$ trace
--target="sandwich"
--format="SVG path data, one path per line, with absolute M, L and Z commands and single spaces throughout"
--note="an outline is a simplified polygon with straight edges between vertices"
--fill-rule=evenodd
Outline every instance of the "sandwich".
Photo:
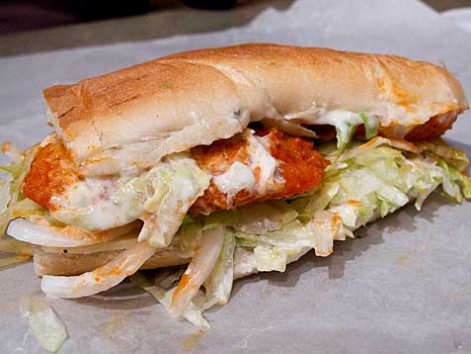
M 174 317 L 185 317 L 198 324 L 205 324 L 200 310 L 227 303 L 234 279 L 260 272 L 286 270 L 286 266 L 312 250 L 316 256 L 328 256 L 333 250 L 334 241 L 354 237 L 355 230 L 412 202 L 419 211 L 426 197 L 438 188 L 456 203 L 471 197 L 471 182 L 467 175 L 468 160 L 465 153 L 447 145 L 441 137 L 468 107 L 463 88 L 454 76 L 443 67 L 390 55 L 364 54 L 327 49 L 260 44 L 248 44 L 229 47 L 199 50 L 176 54 L 69 85 L 57 85 L 44 90 L 52 133 L 38 144 L 21 153 L 8 143 L 2 149 L 14 162 L 2 168 L 10 176 L 2 185 L 0 206 L 3 250 L 32 254 L 43 292 L 52 297 L 73 298 L 95 295 L 120 283 L 128 277 L 155 295 Z M 161 268 L 154 279 L 135 273 L 140 269 Z

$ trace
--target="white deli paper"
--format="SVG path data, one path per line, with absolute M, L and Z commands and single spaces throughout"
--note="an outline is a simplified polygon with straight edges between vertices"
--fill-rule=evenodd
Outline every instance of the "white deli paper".
M 453 205 L 435 193 L 419 213 L 410 206 L 358 232 L 358 239 L 335 243 L 334 252 L 329 258 L 317 258 L 311 253 L 289 267 L 285 273 L 260 274 L 236 282 L 229 304 L 205 314 L 213 329 L 203 330 L 170 318 L 151 296 L 126 283 L 102 294 L 79 300 L 49 299 L 50 303 L 66 325 L 69 338 L 62 348 L 62 353 L 166 353 L 188 351 L 199 353 L 272 352 L 295 353 L 303 352 L 344 353 L 471 353 L 471 203 Z M 53 34 L 60 37 L 50 37 L 52 50 L 27 55 L 5 56 L 0 60 L 0 141 L 12 141 L 23 148 L 41 140 L 49 133 L 41 90 L 56 83 L 68 83 L 173 52 L 202 47 L 226 45 L 251 41 L 333 47 L 338 49 L 397 54 L 444 64 L 463 82 L 466 91 L 471 92 L 471 37 L 419 2 L 403 0 L 346 1 L 342 0 L 288 0 L 248 5 L 230 13 L 191 12 L 191 22 L 181 24 L 181 18 L 190 19 L 188 11 L 176 10 L 129 19 L 115 20 L 96 25 L 84 25 L 22 37 L 42 40 Z M 43 297 L 31 263 L 0 271 L 0 353 L 43 353 L 18 309 L 18 299 L 23 296 Z M 467 112 L 446 135 L 447 140 L 470 153 L 471 127 L 470 116 Z M 118 43 L 105 43 L 103 32 L 120 31 L 122 21 L 134 21 L 136 27 L 126 43 L 125 36 L 113 36 Z M 174 22 L 181 31 L 163 30 L 153 40 L 151 28 Z M 0 52 L 7 53 L 12 40 L 0 38 Z M 68 35 L 72 44 L 96 43 L 92 46 L 75 47 L 66 45 Z M 195 24 L 214 23 L 214 27 Z M 139 28 L 145 36 L 140 41 Z

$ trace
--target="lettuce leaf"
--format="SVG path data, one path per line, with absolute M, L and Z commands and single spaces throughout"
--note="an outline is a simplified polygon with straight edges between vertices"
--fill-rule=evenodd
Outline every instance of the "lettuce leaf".
M 305 247 L 315 250 L 317 256 L 328 256 L 333 250 L 334 240 L 344 240 L 348 237 L 353 237 L 353 230 L 379 217 L 383 217 L 408 203 L 410 199 L 416 198 L 415 206 L 419 210 L 426 197 L 441 185 L 444 193 L 459 203 L 463 198 L 469 198 L 471 185 L 470 179 L 460 171 L 466 158 L 457 152 L 445 154 L 453 157 L 446 160 L 442 157 L 448 149 L 440 146 L 440 156 L 429 149 L 412 149 L 418 153 L 405 152 L 393 147 L 398 145 L 386 138 L 378 137 L 363 144 L 355 141 L 348 145 L 344 151 L 332 149 L 332 142 L 319 148 L 327 153 L 332 163 L 322 184 L 305 196 L 286 202 L 298 213 L 294 220 L 286 215 L 287 223 L 282 223 L 281 229 L 273 230 L 263 225 L 260 229 L 245 230 L 243 225 L 238 225 L 236 232 L 237 246 L 252 254 L 256 271 L 283 271 L 294 253 L 302 253 Z
M 215 265 L 210 274 L 206 279 L 204 283 L 206 298 L 204 308 L 207 309 L 215 305 L 225 305 L 229 300 L 232 288 L 233 280 L 233 266 L 234 252 L 236 245 L 234 233 L 226 227 L 225 229 L 224 242 L 220 253 Z
M 131 281 L 137 286 L 141 288 L 153 296 L 164 308 L 170 314 L 171 303 L 176 287 L 175 283 L 181 276 L 184 270 L 169 271 L 167 270 L 157 275 L 154 282 L 150 281 L 142 275 L 137 273 L 130 277 Z M 203 316 L 203 305 L 205 298 L 201 291 L 197 294 L 182 313 L 180 316 L 196 326 L 210 328 L 209 324 Z
M 369 116 L 364 113 L 359 113 L 359 115 L 362 120 L 364 124 L 365 130 L 365 138 L 368 140 L 374 137 L 378 134 L 379 124 L 378 119 L 372 116 Z
M 20 301 L 20 311 L 24 317 L 28 318 L 29 324 L 35 337 L 37 338 L 43 348 L 50 352 L 58 352 L 68 337 L 65 325 L 63 323 L 45 299 L 23 297 Z
M 151 245 L 155 247 L 165 247 L 169 245 L 173 237 L 181 225 L 188 210 L 198 197 L 202 196 L 205 190 L 208 188 L 211 176 L 199 168 L 194 160 L 184 156 L 177 155 L 167 159 L 152 170 L 149 176 L 154 192 L 145 202 L 143 206 L 146 216 L 142 217 L 144 221 L 144 225 L 138 239 L 140 241 L 148 240 Z

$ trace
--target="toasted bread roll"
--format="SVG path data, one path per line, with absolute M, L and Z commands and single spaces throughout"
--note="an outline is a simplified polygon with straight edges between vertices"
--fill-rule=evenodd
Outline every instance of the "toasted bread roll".
M 207 145 L 240 132 L 251 122 L 263 120 L 289 120 L 308 125 L 321 124 L 324 113 L 339 110 L 364 113 L 378 117 L 382 134 L 392 137 L 405 137 L 434 116 L 446 121 L 440 135 L 468 105 L 462 88 L 456 79 L 445 69 L 426 62 L 414 61 L 395 56 L 351 53 L 319 48 L 306 48 L 265 44 L 248 44 L 224 48 L 199 50 L 166 57 L 70 85 L 55 86 L 43 91 L 52 115 L 52 124 L 85 175 L 104 175 L 118 172 L 131 166 L 151 167 L 165 155 L 186 150 L 197 145 Z

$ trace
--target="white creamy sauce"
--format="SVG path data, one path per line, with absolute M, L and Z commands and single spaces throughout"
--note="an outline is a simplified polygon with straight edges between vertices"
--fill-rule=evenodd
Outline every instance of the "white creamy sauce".
M 436 113 L 427 109 L 418 110 L 416 106 L 412 109 L 411 107 L 398 106 L 397 104 L 389 102 L 378 106 L 373 109 L 369 109 L 365 112 L 368 116 L 373 117 L 378 120 L 378 125 L 385 127 L 394 127 L 394 134 L 398 136 L 403 137 L 416 126 L 425 123 L 432 116 Z M 345 130 L 346 124 L 354 125 L 358 125 L 363 123 L 359 114 L 355 112 L 344 110 L 329 110 L 324 107 L 318 107 L 314 104 L 310 108 L 304 111 L 287 114 L 283 116 L 283 120 L 293 121 L 297 123 L 317 125 L 326 124 Z
M 57 208 L 50 213 L 54 218 L 64 223 L 82 227 L 92 231 L 105 230 L 127 224 L 137 219 L 142 210 L 144 198 L 132 185 L 128 184 L 126 180 L 118 178 L 99 179 L 95 178 L 87 178 L 69 187 L 62 195 L 54 196 L 51 200 Z
M 145 226 L 139 236 L 139 240 L 148 240 L 154 247 L 168 244 L 178 229 L 185 214 L 197 198 L 202 195 L 209 185 L 210 175 L 198 168 L 194 160 L 180 156 L 173 156 L 160 163 L 152 169 L 138 177 L 126 176 L 102 179 L 96 178 L 87 178 L 71 186 L 61 195 L 53 197 L 52 201 L 56 208 L 50 214 L 56 219 L 66 224 L 73 225 L 92 231 L 99 231 L 106 230 L 127 224 L 138 219 L 144 220 Z
M 277 162 L 264 145 L 268 144 L 263 137 L 257 137 L 253 135 L 253 130 L 250 135 L 248 135 L 249 144 L 248 148 L 248 152 L 251 158 L 251 162 L 250 166 L 253 171 L 258 168 L 260 171 L 260 176 L 257 187 L 257 191 L 261 194 L 265 194 L 269 186 L 270 182 L 275 179 L 275 173 L 277 165 Z
M 335 110 L 327 112 L 320 116 L 317 122 L 320 124 L 326 124 L 335 126 L 337 135 L 337 145 L 341 151 L 350 140 L 356 126 L 364 123 L 359 115 L 359 114 L 348 111 L 340 110 Z
M 321 108 L 317 107 L 314 102 L 311 107 L 303 111 L 302 111 L 286 114 L 283 117 L 284 120 L 296 120 L 311 121 L 313 117 L 317 117 L 319 113 L 321 110 Z
M 144 226 L 138 237 L 138 241 L 148 240 L 151 245 L 155 247 L 167 247 L 171 242 L 173 237 L 180 227 L 183 220 L 188 210 L 198 197 L 202 196 L 204 192 L 209 186 L 211 175 L 199 168 L 193 159 L 180 156 L 174 156 L 169 158 L 154 168 L 152 182 L 153 191 L 144 204 L 144 213 L 141 218 L 144 222 Z
M 330 125 L 337 126 L 348 124 L 355 125 L 364 124 L 359 114 L 350 111 L 342 110 L 334 110 L 330 111 L 327 111 L 322 114 L 314 121 L 318 124 L 326 124 Z
M 252 192 L 255 191 L 263 196 L 270 187 L 274 180 L 278 183 L 283 183 L 283 179 L 276 175 L 277 161 L 269 152 L 269 142 L 268 138 L 255 136 L 253 130 L 247 129 L 245 135 L 248 141 L 247 152 L 250 157 L 250 165 L 245 165 L 238 161 L 234 162 L 227 171 L 220 175 L 213 177 L 213 181 L 220 191 L 226 195 L 229 203 L 231 203 L 234 196 L 240 191 L 245 190 Z M 258 169 L 258 181 L 255 173 Z
M 253 190 L 256 184 L 256 180 L 253 172 L 251 168 L 245 165 L 236 160 L 226 172 L 220 175 L 213 177 L 213 181 L 220 191 L 226 195 L 228 199 L 229 203 L 231 203 L 234 196 L 239 192 L 243 190 Z
M 377 120 L 375 126 L 390 127 L 396 136 L 400 137 L 404 137 L 415 127 L 426 122 L 430 116 L 417 113 L 417 115 L 412 115 L 403 107 L 395 107 L 392 111 L 380 116 L 376 114 L 366 113 L 369 118 Z M 334 110 L 330 111 L 324 111 L 320 113 L 318 117 L 312 120 L 311 124 L 328 124 L 336 127 L 338 137 L 344 140 L 348 140 L 348 135 L 350 127 L 364 124 L 359 113 L 343 110 Z M 400 120 L 402 124 L 397 124 L 398 120 Z

